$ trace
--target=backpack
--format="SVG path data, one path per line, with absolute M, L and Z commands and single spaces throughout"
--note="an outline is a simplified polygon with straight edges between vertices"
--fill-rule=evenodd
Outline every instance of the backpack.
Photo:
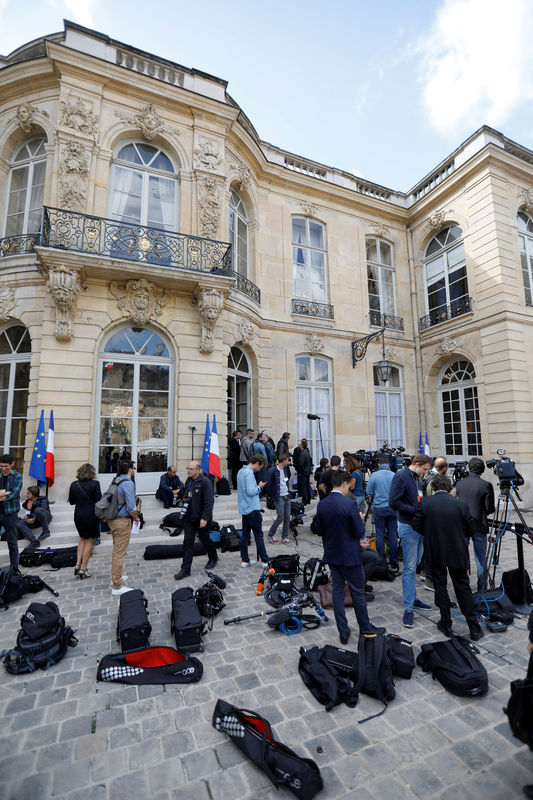
M 130 590 L 120 596 L 119 614 L 117 621 L 117 640 L 121 645 L 122 652 L 149 647 L 149 638 L 152 628 L 148 620 L 147 601 L 142 590 Z
M 486 695 L 489 688 L 487 671 L 475 654 L 480 652 L 471 643 L 462 637 L 452 635 L 451 639 L 422 645 L 421 652 L 417 658 L 417 664 L 426 672 L 431 672 L 434 679 L 439 680 L 443 687 L 456 696 L 470 697 Z
M 227 552 L 233 552 L 240 551 L 241 539 L 240 535 L 232 524 L 221 526 L 220 533 L 220 548 L 222 553 Z
M 507 715 L 513 735 L 521 741 L 527 744 L 532 751 L 533 749 L 533 653 L 529 660 L 528 669 L 526 678 L 513 681 L 510 685 L 511 689 L 511 696 L 504 711 Z
M 358 694 L 361 690 L 365 694 L 378 698 L 384 705 L 384 709 L 377 713 L 357 722 L 360 724 L 383 714 L 388 706 L 388 701 L 394 699 L 395 695 L 394 682 L 392 676 L 392 665 L 390 655 L 390 647 L 389 643 L 384 635 L 379 634 L 375 636 L 359 635 L 357 669 L 355 685 L 355 690 Z
M 113 480 L 108 488 L 103 494 L 100 500 L 95 503 L 94 508 L 95 516 L 102 521 L 108 521 L 116 518 L 119 510 L 118 487 L 126 480 L 130 479 L 124 476 L 124 479 Z M 123 507 L 124 503 L 120 506 Z
M 406 679 L 410 679 L 415 666 L 415 661 L 414 654 L 411 642 L 403 639 L 399 636 L 392 634 L 387 634 L 386 636 L 389 646 L 392 669 L 393 674 Z
M 270 566 L 276 574 L 293 575 L 295 578 L 299 571 L 299 554 L 284 554 L 275 556 L 270 559 Z
M 356 706 L 358 699 L 358 695 L 349 675 L 344 675 L 328 661 L 324 648 L 315 646 L 307 650 L 303 647 L 300 648 L 300 657 L 298 665 L 298 670 L 303 682 L 320 704 L 325 705 L 325 710 L 329 712 L 334 707 L 343 703 L 352 708 Z
M 0 569 L 0 610 L 6 610 L 9 606 L 9 604 L 19 599 L 26 593 L 35 593 L 45 588 L 57 597 L 58 593 L 56 592 L 38 576 L 32 575 L 24 575 L 16 568 L 11 566 Z
M 229 483 L 226 477 L 222 477 L 217 481 L 216 491 L 219 496 L 231 495 L 231 491 Z
M 522 576 L 521 571 L 517 568 L 503 573 L 502 578 L 502 584 L 506 592 L 509 599 L 512 603 L 521 604 L 524 602 L 529 605 L 533 604 L 533 589 L 528 572 L 524 570 L 525 584 L 525 597 L 523 596 L 524 588 L 522 581 Z
M 28 674 L 39 668 L 45 670 L 57 663 L 64 657 L 69 646 L 75 647 L 78 643 L 73 630 L 65 624 L 65 620 L 60 614 L 56 604 L 50 601 L 45 604 L 32 602 L 21 619 L 21 629 L 18 633 L 16 647 L 4 655 L 3 662 L 6 669 L 10 674 Z

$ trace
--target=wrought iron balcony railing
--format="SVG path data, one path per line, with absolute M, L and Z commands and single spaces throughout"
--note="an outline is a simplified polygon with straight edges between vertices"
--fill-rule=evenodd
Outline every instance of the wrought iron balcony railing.
M 238 291 L 252 298 L 257 304 L 261 304 L 261 290 L 250 280 L 236 272 L 233 272 L 234 282 L 233 287 Z
M 450 305 L 443 305 L 433 310 L 427 315 L 420 318 L 419 323 L 419 329 L 422 331 L 448 320 L 450 320 L 473 311 L 471 296 L 465 295 L 453 301 Z
M 370 310 L 370 324 L 374 326 L 383 327 L 394 330 L 403 331 L 404 329 L 404 324 L 403 319 L 392 315 L 373 310 Z
M 298 315 L 310 316 L 328 319 L 334 319 L 334 310 L 332 305 L 311 301 L 296 299 L 292 299 L 292 313 Z
M 50 247 L 169 267 L 231 276 L 232 272 L 232 259 L 231 246 L 227 243 L 135 224 L 130 224 L 62 209 L 43 207 L 42 246 Z
M 39 243 L 41 236 L 40 232 L 27 234 L 15 236 L 0 238 L 0 257 L 30 253 L 34 251 L 34 246 Z

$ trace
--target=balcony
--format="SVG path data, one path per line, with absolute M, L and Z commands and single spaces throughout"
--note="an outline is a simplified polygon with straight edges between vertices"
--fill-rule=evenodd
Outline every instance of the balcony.
M 325 319 L 334 319 L 334 310 L 332 305 L 310 301 L 297 299 L 292 299 L 292 314 Z
M 471 296 L 465 295 L 453 301 L 450 305 L 440 306 L 433 310 L 427 315 L 420 318 L 419 323 L 419 330 L 422 331 L 446 321 L 451 320 L 473 311 Z
M 25 254 L 34 252 L 34 246 L 39 244 L 40 240 L 40 232 L 27 234 L 9 237 L 0 238 L 0 257 Z
M 236 272 L 231 272 L 234 279 L 233 288 L 238 291 L 246 295 L 260 305 L 261 301 L 261 290 L 253 282 Z
M 404 324 L 403 319 L 392 315 L 373 310 L 370 310 L 370 325 L 404 332 Z
M 128 260 L 140 265 L 145 264 L 232 277 L 232 258 L 231 247 L 228 243 L 139 225 L 129 224 L 62 209 L 44 207 L 41 246 L 122 260 Z

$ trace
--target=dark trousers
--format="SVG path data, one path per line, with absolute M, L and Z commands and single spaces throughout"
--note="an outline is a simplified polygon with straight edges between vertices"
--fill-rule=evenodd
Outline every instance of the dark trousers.
M 231 473 L 232 485 L 233 489 L 237 490 L 237 475 L 239 471 L 242 467 L 242 463 L 238 462 L 232 464 L 231 469 Z
M 6 535 L 6 539 L 8 547 L 10 561 L 10 565 L 16 568 L 19 563 L 18 536 L 17 526 L 18 520 L 18 516 L 17 511 L 9 514 L 0 514 L 0 527 L 4 527 Z
M 374 520 L 376 535 L 376 549 L 379 555 L 385 557 L 385 535 L 387 538 L 389 549 L 389 559 L 392 564 L 398 564 L 398 555 L 397 516 L 395 511 L 389 507 L 376 507 L 374 504 Z
M 264 563 L 268 562 L 268 557 L 264 542 L 262 527 L 262 516 L 260 511 L 256 510 L 242 516 L 242 527 L 241 546 L 240 550 L 241 556 L 241 561 L 249 562 L 248 547 L 251 541 L 251 532 L 253 532 L 256 545 L 258 560 Z
M 182 569 L 190 571 L 193 559 L 193 548 L 196 535 L 198 533 L 201 542 L 204 544 L 209 560 L 217 561 L 217 551 L 214 542 L 210 539 L 209 532 L 209 524 L 200 529 L 199 522 L 194 522 L 190 520 L 185 520 L 184 525 L 183 556 Z
M 366 580 L 368 583 L 371 579 L 377 563 L 379 562 L 379 556 L 377 552 L 371 549 L 367 549 L 362 551 L 362 564 Z
M 165 507 L 173 507 L 174 496 L 173 491 L 168 487 L 164 486 L 160 486 L 158 492 L 159 499 L 163 501 Z
M 311 489 L 309 481 L 309 476 L 310 475 L 298 472 L 298 490 L 304 504 L 309 504 L 311 501 Z
M 458 604 L 464 616 L 469 624 L 476 622 L 476 614 L 467 570 L 432 564 L 431 567 L 431 575 L 434 587 L 435 595 L 435 603 L 440 610 L 442 623 L 451 624 L 450 600 L 447 588 L 447 569 L 451 578 Z
M 18 518 L 18 528 L 25 537 L 31 540 L 35 538 L 31 530 L 35 528 L 42 527 L 42 533 L 49 533 L 49 524 L 52 518 L 52 513 L 40 507 L 30 510 L 30 518 L 35 518 L 35 522 L 31 524 L 27 523 L 26 518 Z
M 37 541 L 37 539 L 30 528 L 38 526 L 34 525 L 30 526 L 24 518 L 18 518 L 17 523 L 17 534 L 20 533 L 20 535 L 26 538 L 31 542 Z
M 358 625 L 361 633 L 368 632 L 370 628 L 370 621 L 368 615 L 364 593 L 365 575 L 362 565 L 353 566 L 333 565 L 329 564 L 332 583 L 332 600 L 334 614 L 339 634 L 344 637 L 349 631 L 344 605 L 345 589 L 345 583 L 347 584 L 352 598 L 353 606 Z

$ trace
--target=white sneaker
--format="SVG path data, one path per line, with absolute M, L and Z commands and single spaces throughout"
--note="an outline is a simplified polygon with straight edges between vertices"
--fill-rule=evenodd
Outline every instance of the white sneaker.
M 269 566 L 269 562 L 262 562 L 261 565 L 264 568 L 262 569 L 267 569 Z
M 255 564 L 256 563 L 255 560 L 251 559 L 248 561 L 241 561 L 241 567 L 244 568 L 248 567 Z
M 126 583 L 128 579 L 128 576 L 124 574 L 123 573 L 122 578 L 123 584 L 127 584 Z M 112 587 L 112 582 L 111 585 Z
M 129 591 L 131 591 L 131 587 L 128 587 L 124 585 L 118 589 L 112 589 L 112 596 L 119 596 Z

